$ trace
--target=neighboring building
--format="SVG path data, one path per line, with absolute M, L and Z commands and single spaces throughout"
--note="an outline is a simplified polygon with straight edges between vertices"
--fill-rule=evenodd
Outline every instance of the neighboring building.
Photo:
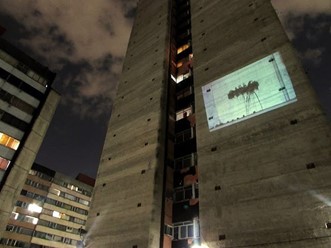
M 85 175 L 80 174 L 80 180 L 71 178 L 35 163 L 30 171 L 6 228 L 6 231 L 0 241 L 0 245 L 7 247 L 45 248 L 43 247 L 69 248 L 80 247 L 83 238 L 83 234 L 89 208 L 93 188 L 94 180 Z
M 0 237 L 4 230 L 14 205 L 20 192 L 35 158 L 56 108 L 60 98 L 59 94 L 50 88 L 55 76 L 55 74 L 13 46 L 3 39 L 0 39 Z
M 331 245 L 331 212 L 329 199 L 331 192 L 330 126 L 320 106 L 305 74 L 269 0 L 190 0 L 140 0 L 124 64 L 123 71 L 102 154 L 87 226 L 87 247 L 110 248 L 183 248 L 192 247 L 227 248 L 242 247 L 325 248 Z

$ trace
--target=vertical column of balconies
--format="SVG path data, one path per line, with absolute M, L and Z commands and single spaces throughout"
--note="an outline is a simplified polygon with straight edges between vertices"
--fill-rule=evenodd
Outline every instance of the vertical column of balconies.
M 172 95 L 174 103 L 173 117 L 174 121 L 172 137 L 172 149 L 168 149 L 174 154 L 170 155 L 173 159 L 168 172 L 171 171 L 171 177 L 172 189 L 172 196 L 171 198 L 172 208 L 171 214 L 172 224 L 166 223 L 165 233 L 172 239 L 171 247 L 175 248 L 190 247 L 199 243 L 199 210 L 198 169 L 196 155 L 196 145 L 194 103 L 193 70 L 192 62 L 193 58 L 193 54 L 191 42 L 191 27 L 190 4 L 190 0 L 173 0 L 172 12 L 171 51 L 170 80 L 169 84 L 175 86 L 174 94 Z

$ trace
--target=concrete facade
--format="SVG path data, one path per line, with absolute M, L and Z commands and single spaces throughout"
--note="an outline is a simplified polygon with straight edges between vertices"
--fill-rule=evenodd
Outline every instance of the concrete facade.
M 270 1 L 245 1 L 192 1 L 192 31 L 194 55 L 195 98 L 196 108 L 198 165 L 199 163 L 200 221 L 202 242 L 211 248 L 222 247 L 308 247 L 325 248 L 330 246 L 331 241 L 330 230 L 325 228 L 325 223 L 330 221 L 330 208 L 328 200 L 331 195 L 331 184 L 328 179 L 330 175 L 331 152 L 330 125 L 322 111 L 305 73 L 283 30 Z M 257 60 L 277 51 L 281 53 L 291 79 L 297 96 L 297 102 L 269 112 L 209 133 L 201 88 L 208 83 Z M 316 168 L 308 170 L 306 165 L 314 163 Z M 215 186 L 220 186 L 221 190 L 215 192 Z M 214 146 L 217 150 L 211 151 Z
M 328 179 L 331 173 L 329 166 L 331 162 L 331 129 L 297 57 L 286 36 L 269 0 L 201 1 L 190 0 L 187 4 L 190 8 L 191 28 L 193 51 L 194 101 L 193 112 L 188 119 L 196 131 L 196 155 L 198 172 L 200 240 L 202 247 L 251 247 L 270 248 L 274 247 L 295 248 L 309 247 L 324 248 L 329 247 L 331 234 L 324 224 L 330 222 L 330 210 L 331 184 Z M 172 243 L 162 238 L 163 224 L 168 224 L 166 196 L 163 191 L 172 183 L 169 165 L 167 177 L 164 168 L 168 159 L 174 156 L 169 153 L 181 152 L 175 149 L 184 149 L 186 144 L 170 147 L 171 124 L 175 119 L 175 112 L 181 112 L 172 106 L 172 93 L 164 82 L 174 83 L 169 80 L 172 61 L 168 60 L 173 45 L 169 36 L 173 1 L 155 1 L 141 0 L 138 5 L 138 12 L 129 43 L 121 80 L 100 163 L 92 205 L 87 225 L 88 233 L 87 247 L 146 248 L 164 247 L 189 248 L 193 241 L 188 239 L 177 243 L 171 234 Z M 210 132 L 203 97 L 202 87 L 275 52 L 279 52 L 291 79 L 296 96 L 296 102 Z
M 134 24 L 123 68 L 123 73 L 114 106 L 102 154 L 95 187 L 91 209 L 87 225 L 87 247 L 112 247 L 116 248 L 139 247 L 158 247 L 160 243 L 160 233 L 163 185 L 164 155 L 165 118 L 167 79 L 169 32 L 168 18 L 169 1 L 165 0 L 156 1 L 148 0 L 141 0 L 137 10 L 137 20 Z M 152 16 L 156 18 L 152 21 L 143 16 Z

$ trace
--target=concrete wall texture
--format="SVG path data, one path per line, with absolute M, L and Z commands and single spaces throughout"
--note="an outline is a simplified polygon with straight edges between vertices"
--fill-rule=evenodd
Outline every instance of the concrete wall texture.
M 330 210 L 331 182 L 327 179 L 331 176 L 330 163 L 331 151 L 330 126 L 318 103 L 305 74 L 293 50 L 269 1 L 265 0 L 246 1 L 240 0 L 234 1 L 219 0 L 215 1 L 192 1 L 192 30 L 194 57 L 194 67 L 198 162 L 199 167 L 200 219 L 202 241 L 211 248 L 228 247 L 330 247 L 331 231 L 325 228 L 325 222 L 330 221 Z M 297 97 L 297 102 L 224 128 L 209 133 L 201 88 L 202 86 L 275 52 L 280 52 L 291 78 Z M 305 168 L 308 163 L 314 163 L 317 168 L 310 170 Z M 221 190 L 215 192 L 215 186 L 221 186 Z M 291 120 L 297 120 L 297 124 L 291 125 Z M 217 151 L 211 151 L 211 147 L 216 147 Z
M 165 118 L 167 79 L 169 32 L 168 18 L 169 0 L 141 0 L 138 6 L 136 20 L 134 24 L 123 68 L 123 72 L 120 83 L 102 153 L 91 208 L 87 225 L 87 247 L 111 247 L 115 248 L 140 247 L 159 247 L 160 241 L 160 232 L 163 184 L 165 122 Z
M 283 30 L 269 0 L 211 0 L 205 1 L 191 0 L 192 34 L 194 61 L 195 108 L 199 175 L 200 218 L 201 242 L 209 248 L 223 247 L 300 248 L 306 247 L 323 248 L 329 247 L 331 242 L 331 230 L 325 228 L 325 223 L 330 221 L 331 173 L 331 150 L 330 127 L 296 55 Z M 138 5 L 137 15 L 131 35 L 120 84 L 103 150 L 87 227 L 88 231 L 87 240 L 88 247 L 139 248 L 151 248 L 160 247 L 160 231 L 161 225 L 165 132 L 166 84 L 168 76 L 169 28 L 169 0 L 141 0 Z M 208 127 L 201 87 L 232 72 L 275 52 L 280 52 L 297 95 L 297 102 L 241 122 L 210 132 Z M 307 164 L 313 164 L 315 168 L 307 169 Z M 215 186 L 220 186 L 221 190 L 215 191 Z

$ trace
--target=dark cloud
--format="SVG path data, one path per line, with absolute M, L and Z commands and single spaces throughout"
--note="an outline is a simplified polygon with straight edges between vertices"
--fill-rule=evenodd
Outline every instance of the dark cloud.
M 330 45 L 331 41 L 331 34 L 329 31 L 331 23 L 331 14 L 327 14 L 311 15 L 306 14 L 301 16 L 295 16 L 290 13 L 285 21 L 285 26 L 287 30 L 291 30 L 292 38 L 292 42 L 296 47 L 305 63 L 309 64 L 313 66 L 319 66 L 323 64 L 323 60 L 329 60 L 331 51 Z
M 59 74 L 55 85 L 62 94 L 62 103 L 68 106 L 76 113 L 84 117 L 94 117 L 105 112 L 110 113 L 110 107 L 116 88 L 132 24 L 132 19 L 136 6 L 136 0 L 121 1 L 117 0 L 102 0 L 82 4 L 81 1 L 75 0 L 71 1 L 63 0 L 51 1 L 37 0 L 33 1 L 15 0 L 16 1 L 0 2 L 0 13 L 18 21 L 24 32 L 17 41 L 19 45 L 30 50 L 33 56 L 49 66 Z

